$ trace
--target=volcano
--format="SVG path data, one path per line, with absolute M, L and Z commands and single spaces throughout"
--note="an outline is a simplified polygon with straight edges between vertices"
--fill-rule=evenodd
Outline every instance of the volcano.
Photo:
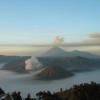
M 49 66 L 45 68 L 40 72 L 35 75 L 35 78 L 41 80 L 55 80 L 65 78 L 69 78 L 67 77 L 73 76 L 73 73 L 70 72 L 61 67 L 55 66 Z
M 42 57 L 62 57 L 66 56 L 66 53 L 68 53 L 61 48 L 57 46 L 54 46 L 51 48 L 46 52 L 42 54 Z
M 53 46 L 53 47 L 49 49 L 49 50 L 42 54 L 42 57 L 57 58 L 68 57 L 77 57 L 78 56 L 86 58 L 99 59 L 100 59 L 100 56 L 87 52 L 80 51 L 76 50 L 72 51 L 66 51 L 60 47 L 56 46 Z

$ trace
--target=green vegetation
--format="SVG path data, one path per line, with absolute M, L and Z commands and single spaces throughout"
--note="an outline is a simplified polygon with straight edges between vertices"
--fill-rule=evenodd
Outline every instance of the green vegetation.
M 100 84 L 94 83 L 96 82 L 91 82 L 90 84 L 88 83 L 81 84 L 79 85 L 75 85 L 71 88 L 66 90 L 62 90 L 62 87 L 59 92 L 53 93 L 52 93 L 49 91 L 46 92 L 46 91 L 41 92 L 41 91 L 37 93 L 36 94 L 36 98 L 31 98 L 31 96 L 29 93 L 26 98 L 22 99 L 24 98 L 22 97 L 20 92 L 15 92 L 8 94 L 4 93 L 6 92 L 1 89 L 0 90 L 0 100 L 100 100 Z M 3 95 L 4 98 L 5 96 L 5 99 L 1 99 Z

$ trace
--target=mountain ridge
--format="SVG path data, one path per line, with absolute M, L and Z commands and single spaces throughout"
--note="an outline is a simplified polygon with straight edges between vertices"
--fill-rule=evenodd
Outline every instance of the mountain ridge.
M 72 57 L 79 56 L 87 58 L 98 59 L 100 59 L 100 55 L 99 57 L 98 55 L 87 52 L 75 50 L 71 51 L 66 51 L 63 49 L 57 46 L 53 46 L 53 47 L 49 49 L 49 50 L 42 54 L 43 55 L 39 57 L 55 57 L 53 58 L 60 57 Z

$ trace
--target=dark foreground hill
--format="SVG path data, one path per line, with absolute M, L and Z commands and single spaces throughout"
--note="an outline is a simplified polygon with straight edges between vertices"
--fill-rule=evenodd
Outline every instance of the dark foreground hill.
M 5 92 L 4 90 L 0 88 L 0 100 L 100 100 L 100 84 L 97 84 L 93 82 L 89 83 L 91 84 L 87 83 L 86 83 L 78 85 L 74 85 L 72 88 L 64 90 L 61 88 L 60 91 L 53 93 L 52 93 L 49 91 L 43 91 L 43 92 L 41 91 L 37 93 L 36 94 L 35 98 L 32 98 L 30 94 L 26 95 L 28 96 L 26 97 L 21 96 L 21 92 L 19 92 L 21 91 L 17 92 L 16 91 L 11 93 L 10 92 L 6 94 L 6 90 Z
M 42 98 L 41 100 L 100 100 L 100 84 L 97 84 L 93 82 L 90 83 L 92 84 L 86 84 L 88 83 L 77 85 L 75 85 L 71 88 L 67 90 L 64 90 L 60 89 L 60 91 L 56 93 L 53 93 L 53 94 L 48 91 L 49 92 L 40 92 L 36 94 L 38 96 Z

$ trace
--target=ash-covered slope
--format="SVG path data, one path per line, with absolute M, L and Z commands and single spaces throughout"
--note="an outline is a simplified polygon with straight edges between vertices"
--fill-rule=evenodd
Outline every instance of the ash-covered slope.
M 61 67 L 55 66 L 49 66 L 45 68 L 40 72 L 35 75 L 35 78 L 41 80 L 52 80 L 66 78 L 71 76 L 74 75 L 70 72 Z

